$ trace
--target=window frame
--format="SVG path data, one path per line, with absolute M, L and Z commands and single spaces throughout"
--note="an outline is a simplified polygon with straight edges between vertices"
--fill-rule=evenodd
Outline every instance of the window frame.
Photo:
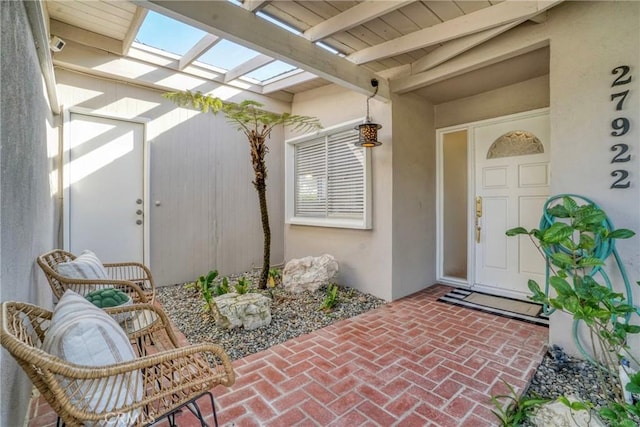
M 303 217 L 295 215 L 295 149 L 297 145 L 316 139 L 329 136 L 352 129 L 357 125 L 363 123 L 363 118 L 342 123 L 307 134 L 285 140 L 285 224 L 325 227 L 372 230 L 372 193 L 371 150 L 362 147 L 364 158 L 364 175 L 363 179 L 364 189 L 363 193 L 364 199 L 362 218 L 355 219 L 322 217 Z

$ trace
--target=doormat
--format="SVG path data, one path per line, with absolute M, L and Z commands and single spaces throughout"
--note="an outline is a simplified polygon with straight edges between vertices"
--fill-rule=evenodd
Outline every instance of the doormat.
M 495 296 L 463 289 L 454 289 L 437 300 L 439 301 L 472 309 L 477 310 L 496 315 L 548 327 L 550 318 L 542 313 L 543 305 L 504 297 Z

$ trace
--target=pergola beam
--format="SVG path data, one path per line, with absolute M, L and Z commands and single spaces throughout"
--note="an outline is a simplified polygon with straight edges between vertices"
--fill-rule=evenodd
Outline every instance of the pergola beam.
M 562 2 L 562 0 L 538 1 L 529 1 L 507 0 L 501 3 L 455 18 L 434 26 L 423 29 L 353 53 L 347 56 L 349 60 L 357 64 L 362 64 L 398 55 L 445 42 L 516 21 L 531 18 Z
M 378 97 L 388 100 L 390 96 L 387 81 L 380 78 L 374 73 L 324 49 L 315 45 L 302 37 L 295 35 L 264 20 L 242 8 L 225 1 L 208 2 L 196 1 L 134 0 L 134 3 L 180 20 L 208 32 L 242 45 L 266 55 L 276 58 L 315 74 L 320 77 L 368 96 L 372 91 L 371 80 L 375 78 L 379 80 Z
M 269 94 L 280 90 L 284 90 L 289 87 L 309 81 L 318 78 L 317 76 L 312 73 L 306 72 L 301 72 L 289 77 L 283 78 L 272 83 L 264 84 L 262 94 Z
M 105 51 L 121 55 L 123 55 L 123 42 L 119 40 L 65 23 L 54 19 L 50 19 L 49 24 L 49 30 L 50 34 L 55 35 L 66 41 L 75 41 L 82 44 L 96 47 Z
M 411 73 L 416 74 L 435 67 L 507 31 L 523 22 L 525 20 L 519 20 L 511 23 L 470 35 L 448 42 L 443 46 L 438 48 L 421 58 L 415 61 L 411 65 Z
M 183 70 L 185 68 L 221 40 L 221 38 L 215 35 L 211 34 L 207 34 L 199 41 L 188 51 L 180 58 L 179 63 L 179 70 Z
M 224 82 L 228 82 L 233 80 L 239 77 L 249 73 L 263 66 L 275 61 L 275 59 L 269 56 L 261 54 L 245 62 L 226 72 L 224 78 Z
M 310 28 L 303 33 L 304 37 L 311 41 L 317 41 L 330 36 L 336 33 L 345 31 L 405 6 L 413 2 L 413 0 L 381 1 L 368 0 L 360 3 L 331 18 L 328 19 Z
M 257 11 L 258 10 L 265 6 L 268 2 L 268 0 L 244 0 L 242 6 L 247 10 L 251 12 Z
M 390 80 L 390 87 L 393 93 L 406 93 L 472 71 L 548 46 L 550 37 L 538 26 L 522 28 L 517 28 L 502 37 L 493 40 L 446 62 L 437 67 L 424 72 Z
M 122 42 L 122 54 L 126 56 L 127 55 L 136 36 L 147 14 L 148 10 L 141 7 L 137 7 L 132 21 L 128 29 Z

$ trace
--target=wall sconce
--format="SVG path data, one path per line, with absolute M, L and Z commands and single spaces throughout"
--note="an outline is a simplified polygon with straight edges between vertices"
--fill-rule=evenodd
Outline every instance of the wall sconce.
M 367 106 L 365 122 L 355 127 L 355 129 L 359 131 L 359 138 L 355 145 L 359 147 L 371 148 L 372 147 L 380 146 L 382 143 L 377 140 L 377 131 L 383 127 L 379 124 L 371 122 L 369 111 L 369 100 L 377 95 L 378 87 L 378 83 L 377 79 L 372 79 L 371 84 L 375 89 L 372 95 L 367 98 L 366 103 Z

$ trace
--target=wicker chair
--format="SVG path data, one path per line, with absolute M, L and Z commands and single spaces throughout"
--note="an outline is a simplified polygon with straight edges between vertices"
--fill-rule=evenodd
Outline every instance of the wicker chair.
M 81 290 L 85 288 L 94 288 L 98 286 L 105 286 L 117 288 L 128 294 L 132 299 L 134 303 L 153 303 L 156 291 L 154 282 L 150 270 L 143 264 L 132 262 L 103 264 L 111 280 L 85 279 L 71 278 L 58 274 L 56 266 L 61 263 L 75 260 L 76 256 L 59 248 L 41 255 L 37 259 L 37 263 L 43 271 L 49 283 L 56 298 L 60 299 L 68 288 L 82 294 L 88 293 Z
M 212 406 L 214 423 L 218 425 L 214 401 L 210 390 L 218 385 L 231 386 L 234 382 L 234 373 L 229 358 L 221 347 L 213 344 L 201 344 L 180 346 L 163 311 L 153 305 L 139 304 L 105 310 L 110 314 L 129 312 L 132 317 L 122 324 L 137 354 L 136 359 L 107 366 L 83 366 L 67 362 L 44 351 L 40 348 L 46 336 L 53 312 L 31 304 L 16 302 L 4 302 L 1 307 L 0 318 L 1 325 L 0 342 L 17 361 L 52 408 L 59 416 L 59 420 L 69 427 L 80 426 L 89 421 L 108 421 L 108 426 L 115 418 L 128 417 L 124 422 L 127 426 L 150 425 L 164 417 L 168 417 L 170 425 L 175 425 L 175 413 L 185 407 L 198 417 L 203 426 L 207 425 L 196 401 L 202 397 L 208 397 Z M 117 407 L 113 408 L 113 398 L 127 392 L 125 385 L 131 382 L 122 378 L 142 378 L 143 391 L 142 398 L 130 403 L 122 403 Z M 108 394 L 109 404 L 99 411 L 86 402 L 98 395 L 105 396 L 104 386 L 107 381 L 120 387 Z

